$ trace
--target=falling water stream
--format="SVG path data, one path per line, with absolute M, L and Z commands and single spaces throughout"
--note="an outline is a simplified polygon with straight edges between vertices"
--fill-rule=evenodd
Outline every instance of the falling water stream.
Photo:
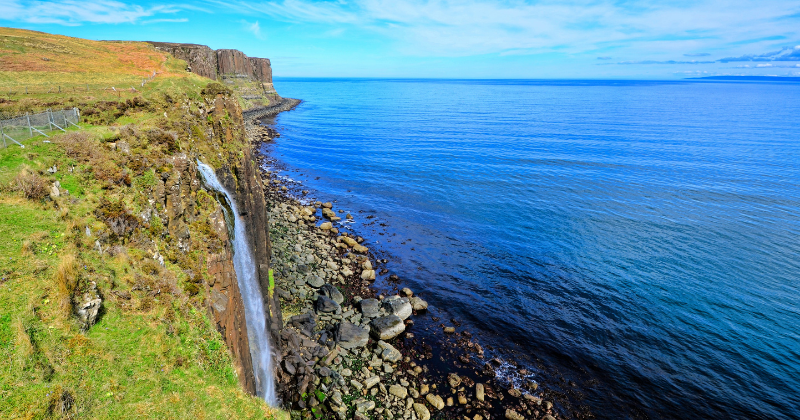
M 209 166 L 198 161 L 198 168 L 204 178 L 206 186 L 224 195 L 228 202 L 230 214 L 226 218 L 229 224 L 233 224 L 232 238 L 234 267 L 245 310 L 245 317 L 253 368 L 256 384 L 256 394 L 273 406 L 278 405 L 274 381 L 272 374 L 272 358 L 268 333 L 266 329 L 266 318 L 261 291 L 256 274 L 252 251 L 248 243 L 244 220 L 240 217 L 234 198 L 219 181 L 213 169 Z

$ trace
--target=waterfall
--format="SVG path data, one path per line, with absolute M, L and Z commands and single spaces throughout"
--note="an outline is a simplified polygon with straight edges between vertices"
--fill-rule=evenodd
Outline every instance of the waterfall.
M 219 181 L 213 169 L 209 166 L 198 161 L 198 168 L 204 179 L 206 186 L 224 195 L 230 208 L 230 215 L 225 219 L 234 224 L 232 231 L 233 261 L 236 275 L 245 310 L 245 318 L 256 385 L 256 393 L 270 405 L 277 406 L 278 402 L 272 370 L 272 358 L 269 337 L 266 327 L 266 317 L 261 290 L 256 273 L 256 267 L 247 237 L 244 220 L 240 217 L 234 198 Z

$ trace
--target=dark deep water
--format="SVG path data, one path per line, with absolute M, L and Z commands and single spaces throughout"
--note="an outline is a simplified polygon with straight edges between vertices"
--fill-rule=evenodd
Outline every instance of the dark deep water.
M 306 100 L 294 111 L 281 114 L 276 122 L 282 134 L 271 150 L 293 171 L 285 173 L 356 216 L 355 228 L 394 256 L 388 267 L 439 310 L 448 312 L 482 334 L 482 340 L 499 345 L 515 342 L 521 351 L 558 368 L 567 378 L 580 377 L 586 403 L 599 418 L 800 418 L 800 83 L 376 80 L 336 79 L 276 79 L 275 86 L 282 95 Z M 387 226 L 370 233 L 363 224 L 368 213 Z

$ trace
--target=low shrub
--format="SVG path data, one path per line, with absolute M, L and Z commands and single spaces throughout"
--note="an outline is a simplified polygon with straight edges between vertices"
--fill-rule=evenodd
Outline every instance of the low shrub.
M 36 173 L 31 171 L 27 168 L 23 168 L 14 179 L 12 182 L 12 190 L 22 193 L 27 198 L 33 200 L 41 200 L 49 195 L 49 184 L 46 179 Z

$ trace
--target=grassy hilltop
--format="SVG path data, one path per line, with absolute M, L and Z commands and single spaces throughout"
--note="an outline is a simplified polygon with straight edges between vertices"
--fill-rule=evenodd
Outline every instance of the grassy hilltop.
M 218 83 L 184 71 L 185 64 L 143 43 L 93 41 L 0 27 L 0 114 L 9 116 L 77 106 L 82 112 L 81 129 L 24 140 L 25 149 L 11 143 L 0 151 L 0 356 L 0 418 L 273 418 L 277 414 L 262 401 L 245 393 L 239 384 L 231 355 L 207 314 L 203 282 L 208 276 L 203 263 L 218 242 L 207 220 L 217 203 L 201 190 L 191 197 L 200 217 L 187 227 L 191 235 L 190 252 L 181 250 L 178 239 L 167 233 L 159 217 L 142 217 L 152 205 L 148 199 L 158 178 L 170 175 L 172 155 L 205 156 L 208 163 L 218 166 L 250 145 L 243 142 L 217 142 L 208 135 L 210 125 L 231 123 L 201 111 L 216 94 L 230 92 Z M 95 291 L 103 297 L 103 308 L 96 324 L 84 331 L 75 314 L 75 302 Z M 160 253 L 164 265 L 152 257 Z M 141 86 L 155 71 L 158 75 Z

